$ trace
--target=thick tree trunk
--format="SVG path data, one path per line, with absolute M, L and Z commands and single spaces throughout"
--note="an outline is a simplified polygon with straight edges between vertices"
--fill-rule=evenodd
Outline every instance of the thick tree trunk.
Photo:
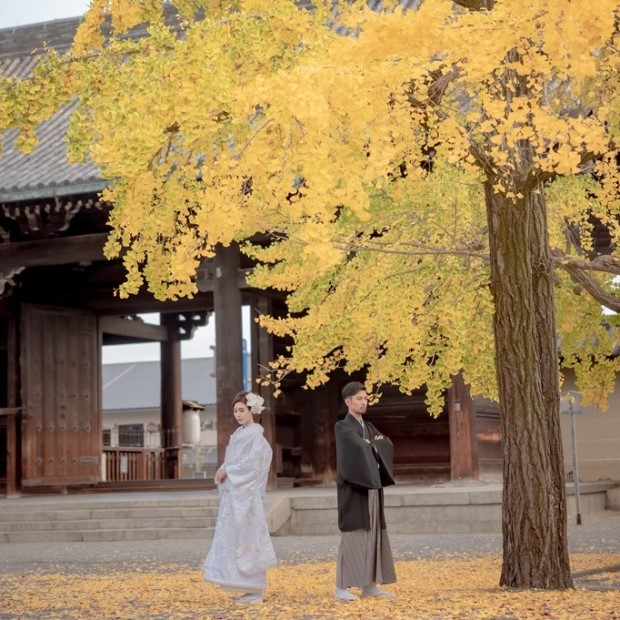
M 485 186 L 490 242 L 492 287 L 495 305 L 494 324 L 504 466 L 503 487 L 503 563 L 500 584 L 511 587 L 528 588 L 563 589 L 572 587 L 567 545 L 566 506 L 562 448 L 559 418 L 559 379 L 555 324 L 553 278 L 548 241 L 544 193 L 542 187 L 537 187 L 516 204 L 493 192 L 491 178 Z

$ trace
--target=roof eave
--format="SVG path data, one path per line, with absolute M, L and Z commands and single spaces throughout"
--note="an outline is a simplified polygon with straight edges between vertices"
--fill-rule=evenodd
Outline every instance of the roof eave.
M 79 194 L 98 193 L 107 187 L 108 183 L 101 181 L 93 181 L 84 183 L 72 184 L 68 184 L 52 187 L 48 186 L 10 191 L 0 191 L 0 202 L 16 202 L 66 196 Z

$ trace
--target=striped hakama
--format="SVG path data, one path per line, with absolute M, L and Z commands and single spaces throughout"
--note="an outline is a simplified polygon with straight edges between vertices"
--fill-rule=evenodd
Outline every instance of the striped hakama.
M 336 584 L 338 588 L 362 587 L 377 583 L 387 584 L 396 582 L 396 577 L 393 558 L 387 530 L 380 527 L 380 516 L 379 493 L 378 489 L 368 489 L 368 502 L 370 517 L 370 530 L 361 529 L 347 532 L 341 532 L 341 541 L 338 554 Z

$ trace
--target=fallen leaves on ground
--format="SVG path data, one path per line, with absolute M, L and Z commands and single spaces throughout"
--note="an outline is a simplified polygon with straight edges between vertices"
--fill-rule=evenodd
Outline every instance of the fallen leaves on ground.
M 588 573 L 587 577 L 577 580 L 577 589 L 563 592 L 530 590 L 516 591 L 501 588 L 497 585 L 501 562 L 498 557 L 475 557 L 449 556 L 438 559 L 419 559 L 397 563 L 398 583 L 385 587 L 395 595 L 393 599 L 362 599 L 349 603 L 340 603 L 333 598 L 335 575 L 335 563 L 281 564 L 268 572 L 268 586 L 263 604 L 243 607 L 233 604 L 234 597 L 203 581 L 200 570 L 178 565 L 165 565 L 128 571 L 106 564 L 88 572 L 29 572 L 24 574 L 0 575 L 0 618 L 20 620 L 82 620 L 91 618 L 99 620 L 222 620 L 226 619 L 307 620 L 342 618 L 431 620 L 620 620 L 620 573 L 615 569 L 620 563 L 620 554 L 600 554 L 578 554 L 571 557 L 572 571 Z M 587 583 L 592 580 L 605 583 L 605 588 L 589 588 Z

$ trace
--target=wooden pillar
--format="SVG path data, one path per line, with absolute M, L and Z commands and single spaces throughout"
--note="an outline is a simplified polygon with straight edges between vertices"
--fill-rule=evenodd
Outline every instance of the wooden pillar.
M 178 330 L 176 314 L 161 314 L 161 324 L 167 328 L 168 336 L 167 341 L 161 343 L 160 347 L 161 355 L 161 412 L 162 444 L 165 450 L 164 477 L 170 479 L 176 479 L 180 477 L 182 465 L 182 386 L 181 363 L 181 345 Z
M 327 384 L 314 389 L 310 393 L 302 392 L 306 406 L 299 406 L 302 412 L 301 427 L 301 444 L 302 456 L 301 465 L 302 473 L 308 484 L 328 484 L 334 482 L 336 478 L 335 467 L 335 449 L 334 426 L 341 406 L 340 385 L 337 381 L 331 380 Z
M 469 387 L 464 381 L 461 373 L 453 376 L 452 387 L 448 390 L 447 401 L 449 417 L 451 480 L 475 479 L 479 478 L 479 471 L 478 450 L 475 429 L 475 410 Z
M 18 478 L 17 474 L 18 468 L 18 437 L 17 422 L 19 418 L 19 409 L 13 408 L 0 408 L 0 416 L 6 420 L 7 439 L 6 443 L 7 457 L 7 462 L 6 497 L 13 497 L 18 495 Z
M 257 379 L 261 376 L 261 369 L 267 369 L 274 356 L 273 336 L 265 329 L 258 326 L 255 319 L 260 315 L 272 313 L 272 303 L 270 299 L 263 297 L 255 297 L 250 305 L 251 311 L 250 315 L 251 319 L 252 385 L 252 390 L 257 391 L 265 400 L 265 409 L 261 417 L 261 422 L 264 428 L 266 438 L 273 450 L 274 456 L 272 462 L 268 480 L 268 489 L 274 489 L 277 485 L 277 469 L 276 420 L 275 416 L 276 400 L 273 396 L 273 388 L 269 386 L 262 386 L 257 383 Z
M 19 495 L 20 468 L 20 444 L 21 438 L 19 426 L 21 422 L 21 416 L 19 406 L 19 354 L 18 331 L 18 315 L 13 308 L 3 305 L 0 309 L 0 313 L 6 322 L 6 394 L 6 408 L 0 411 L 0 415 L 5 415 L 7 431 L 7 469 L 6 496 L 11 497 Z
M 235 244 L 228 247 L 218 246 L 214 262 L 213 286 L 215 325 L 215 360 L 217 416 L 218 462 L 222 462 L 230 436 L 238 426 L 233 416 L 231 403 L 235 395 L 243 389 L 242 352 L 242 326 L 241 309 L 242 305 L 241 294 L 238 283 L 238 275 L 240 267 L 240 256 L 238 246 Z
M 6 497 L 13 497 L 18 495 L 18 482 L 17 478 L 18 460 L 18 435 L 17 428 L 18 412 L 7 417 L 7 470 L 6 493 Z

